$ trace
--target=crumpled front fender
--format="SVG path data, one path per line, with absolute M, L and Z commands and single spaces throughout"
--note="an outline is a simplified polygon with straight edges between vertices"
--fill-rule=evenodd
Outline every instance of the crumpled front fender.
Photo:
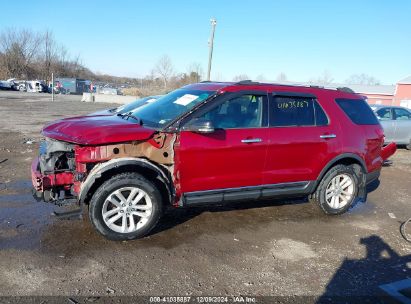
M 79 202 L 84 203 L 89 191 L 97 179 L 101 177 L 103 173 L 107 172 L 113 169 L 118 168 L 125 166 L 133 166 L 133 165 L 147 168 L 153 171 L 158 173 L 161 181 L 165 184 L 168 191 L 168 195 L 170 199 L 174 192 L 172 188 L 172 180 L 166 175 L 162 169 L 153 163 L 145 159 L 141 158 L 122 158 L 118 159 L 113 159 L 109 161 L 102 163 L 97 164 L 90 172 L 87 177 L 85 181 L 81 183 L 79 191 Z

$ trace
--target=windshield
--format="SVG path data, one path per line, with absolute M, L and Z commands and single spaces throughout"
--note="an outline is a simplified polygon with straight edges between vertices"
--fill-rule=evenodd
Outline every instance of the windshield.
M 160 128 L 164 126 L 169 122 L 175 119 L 195 106 L 208 98 L 214 91 L 191 90 L 185 89 L 178 89 L 160 98 L 155 103 L 150 103 L 142 107 L 135 109 L 132 114 L 140 119 L 145 126 L 156 128 Z
M 115 111 L 112 112 L 121 114 L 126 113 L 132 111 L 137 108 L 149 103 L 156 101 L 160 96 L 147 96 L 149 97 L 142 98 L 134 101 L 125 105 L 119 107 L 113 110 Z

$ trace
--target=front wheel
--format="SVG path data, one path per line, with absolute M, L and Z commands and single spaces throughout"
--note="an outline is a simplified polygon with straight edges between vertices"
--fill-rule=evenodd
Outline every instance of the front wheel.
M 146 235 L 154 228 L 161 216 L 162 212 L 162 205 L 161 195 L 158 189 L 148 180 L 139 174 L 135 173 L 124 173 L 115 176 L 103 183 L 94 194 L 91 200 L 89 208 L 89 216 L 93 225 L 102 235 L 111 240 L 128 240 L 142 237 Z
M 359 179 L 356 172 L 352 166 L 338 165 L 330 169 L 324 176 L 317 188 L 315 192 L 311 195 L 310 200 L 316 203 L 321 208 L 324 213 L 331 215 L 335 215 L 345 213 L 350 207 L 357 197 L 359 188 Z

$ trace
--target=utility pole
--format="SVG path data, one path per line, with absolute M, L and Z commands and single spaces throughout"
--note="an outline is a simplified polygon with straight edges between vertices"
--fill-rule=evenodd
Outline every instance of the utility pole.
M 211 67 L 212 63 L 213 47 L 214 35 L 215 29 L 217 22 L 213 17 L 210 21 L 211 23 L 211 34 L 209 44 L 209 57 L 207 75 L 207 80 L 210 81 Z
M 51 88 L 52 92 L 52 100 L 54 103 L 54 74 L 53 72 L 51 76 L 52 80 Z

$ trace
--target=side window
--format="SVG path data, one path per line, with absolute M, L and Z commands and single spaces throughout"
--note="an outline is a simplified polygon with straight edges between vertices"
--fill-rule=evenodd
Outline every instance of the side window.
M 316 125 L 319 126 L 325 126 L 329 124 L 328 118 L 324 111 L 321 107 L 316 100 L 313 100 L 314 104 L 315 115 L 316 121 Z
M 336 102 L 353 123 L 360 125 L 378 125 L 379 123 L 377 118 L 365 100 L 361 99 L 336 99 Z
M 262 127 L 263 113 L 263 104 L 267 97 L 260 95 L 244 95 L 228 100 L 217 106 L 199 118 L 211 121 L 216 129 L 250 128 Z
M 381 119 L 382 120 L 392 120 L 391 108 L 383 108 L 376 111 L 377 117 Z
M 298 97 L 289 97 L 275 96 L 269 108 L 269 114 L 270 126 L 278 127 L 295 126 L 322 126 L 328 124 L 328 119 L 324 111 L 314 98 Z
M 394 112 L 395 114 L 396 120 L 410 120 L 411 118 L 411 112 L 407 111 L 408 110 L 398 108 L 394 108 Z

